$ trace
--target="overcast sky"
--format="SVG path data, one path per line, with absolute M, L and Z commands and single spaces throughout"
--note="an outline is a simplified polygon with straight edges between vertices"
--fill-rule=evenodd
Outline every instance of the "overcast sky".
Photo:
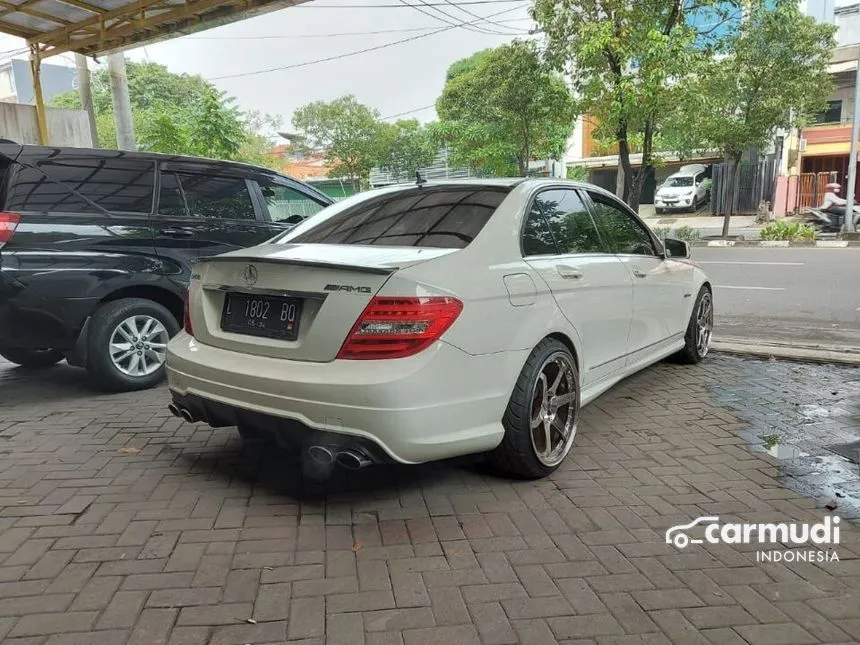
M 401 0 L 317 0 L 214 29 L 128 51 L 128 59 L 165 64 L 171 72 L 199 74 L 237 98 L 239 107 L 283 116 L 283 129 L 289 129 L 293 110 L 313 100 L 327 100 L 352 93 L 361 101 L 379 110 L 383 118 L 433 105 L 441 90 L 448 65 L 481 49 L 506 43 L 518 35 L 526 35 L 531 23 L 528 18 L 529 0 L 482 0 L 480 4 L 449 6 L 446 0 L 423 0 L 454 17 L 431 17 L 401 4 Z M 484 30 L 506 32 L 503 36 L 481 33 L 463 28 L 453 28 L 408 42 L 345 58 L 289 69 L 253 74 L 262 70 L 304 63 L 418 36 L 462 22 L 478 20 L 463 10 L 489 18 L 501 24 L 479 23 Z M 0 52 L 22 46 L 23 40 L 0 36 Z M 436 118 L 432 107 L 406 115 L 425 121 Z M 72 55 L 50 59 L 46 62 L 73 64 Z M 385 33 L 317 37 L 313 35 L 390 31 Z M 421 6 L 428 13 L 436 11 L 421 4 L 421 0 L 407 0 L 409 4 Z M 456 5 L 463 0 L 449 0 Z

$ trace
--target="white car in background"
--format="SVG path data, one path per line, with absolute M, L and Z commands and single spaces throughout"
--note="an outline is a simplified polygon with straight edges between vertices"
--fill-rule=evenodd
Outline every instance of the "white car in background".
M 707 355 L 713 322 L 712 290 L 704 273 L 690 261 L 688 244 L 675 240 L 659 241 L 631 210 L 609 193 L 590 185 L 566 181 L 511 179 L 400 186 L 358 194 L 329 207 L 272 242 L 201 261 L 192 274 L 184 329 L 169 343 L 167 369 L 173 413 L 189 422 L 204 421 L 214 427 L 237 426 L 244 437 L 274 434 L 288 444 L 301 446 L 314 460 L 353 469 L 380 462 L 418 463 L 475 453 L 489 453 L 490 460 L 514 476 L 545 477 L 562 463 L 574 442 L 581 407 L 625 377 L 672 354 L 691 364 Z
M 709 199 L 709 183 L 706 176 L 706 167 L 701 164 L 693 164 L 680 167 L 679 171 L 669 176 L 658 188 L 655 194 L 654 205 L 657 214 L 662 214 L 668 210 L 688 210 L 694 212 Z

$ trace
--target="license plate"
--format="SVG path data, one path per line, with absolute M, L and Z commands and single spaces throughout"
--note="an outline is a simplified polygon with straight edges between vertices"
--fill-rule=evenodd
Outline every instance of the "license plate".
M 225 296 L 225 301 L 221 321 L 221 329 L 228 332 L 286 340 L 296 340 L 298 333 L 298 328 L 302 305 L 301 299 L 278 296 L 246 294 L 229 292 Z

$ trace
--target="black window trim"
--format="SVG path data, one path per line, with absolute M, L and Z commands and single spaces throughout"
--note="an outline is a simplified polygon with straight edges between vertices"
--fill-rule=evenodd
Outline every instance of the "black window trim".
M 519 248 L 522 259 L 526 260 L 530 259 L 574 257 L 587 257 L 613 254 L 596 223 L 590 197 L 582 186 L 567 184 L 540 185 L 530 196 L 522 218 L 519 236 Z M 578 193 L 604 250 L 603 252 L 574 253 L 562 253 L 559 245 L 545 216 L 541 212 L 541 217 L 550 233 L 556 250 L 556 254 L 525 255 L 523 246 L 525 227 L 535 202 L 541 194 L 554 190 L 568 190 Z
M 612 251 L 610 246 L 609 253 L 617 256 L 626 257 L 656 257 L 661 259 L 665 259 L 665 253 L 664 246 L 654 234 L 641 217 L 630 208 L 625 202 L 614 195 L 596 187 L 583 189 L 584 196 L 587 200 L 587 204 L 592 214 L 593 221 L 597 221 L 595 216 L 596 210 L 596 205 L 592 199 L 590 193 L 594 193 L 611 202 L 620 208 L 620 210 L 632 218 L 641 228 L 645 230 L 654 247 L 656 253 L 651 256 L 644 256 L 640 254 L 622 253 L 616 253 Z M 598 233 L 600 233 L 600 228 L 598 225 Z
M 180 162 L 174 161 L 170 162 L 160 162 L 158 165 L 156 181 L 157 195 L 153 212 L 153 218 L 166 217 L 174 219 L 186 220 L 190 222 L 199 222 L 202 218 L 192 215 L 189 211 L 184 189 L 180 180 L 179 186 L 184 206 L 185 215 L 167 215 L 159 212 L 161 204 L 161 176 L 163 172 L 174 174 L 207 175 L 227 177 L 244 180 L 254 211 L 254 218 L 217 218 L 226 221 L 241 223 L 258 223 L 267 224 L 272 223 L 264 218 L 263 213 L 257 192 L 259 189 L 255 181 L 249 178 L 246 173 L 232 172 L 219 173 L 216 169 L 214 172 L 183 168 Z

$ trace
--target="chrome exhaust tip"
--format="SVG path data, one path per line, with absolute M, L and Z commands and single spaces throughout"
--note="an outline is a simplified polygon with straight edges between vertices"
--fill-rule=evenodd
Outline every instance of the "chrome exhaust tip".
M 323 465 L 330 466 L 334 460 L 334 456 L 330 449 L 324 446 L 316 445 L 312 445 L 307 450 L 308 454 L 312 460 Z
M 358 470 L 366 467 L 372 464 L 371 460 L 356 451 L 346 450 L 337 453 L 335 457 L 336 463 L 343 468 L 350 470 Z
M 182 418 L 180 409 L 175 403 L 171 403 L 167 406 L 169 411 L 173 416 L 178 418 Z
M 179 411 L 181 418 L 185 421 L 189 423 L 194 423 L 198 420 L 188 409 L 184 408 L 180 408 Z

